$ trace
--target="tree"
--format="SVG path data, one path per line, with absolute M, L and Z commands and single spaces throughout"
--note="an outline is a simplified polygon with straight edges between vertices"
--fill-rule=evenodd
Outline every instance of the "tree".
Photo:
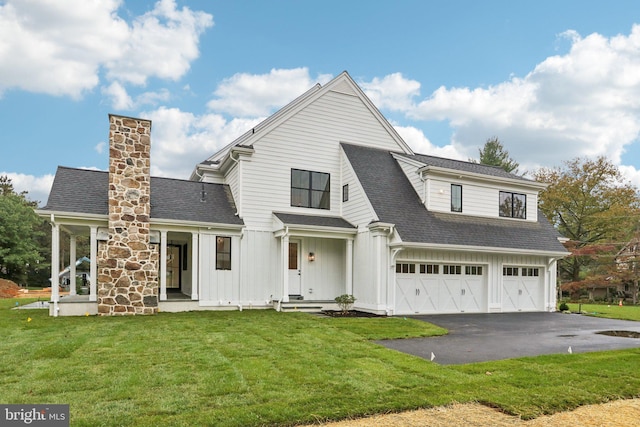
M 499 167 L 510 173 L 518 173 L 517 169 L 520 164 L 511 158 L 508 151 L 504 149 L 502 144 L 497 137 L 488 138 L 482 149 L 479 149 L 479 163 L 481 164 L 495 166 Z M 470 159 L 471 162 L 478 163 L 475 159 Z
M 22 283 L 26 277 L 27 271 L 30 265 L 34 265 L 40 262 L 41 258 L 36 240 L 40 233 L 42 221 L 34 212 L 35 202 L 28 201 L 25 196 L 26 192 L 18 194 L 14 191 L 11 180 L 6 176 L 0 176 L 0 277 Z
M 570 239 L 568 246 L 573 254 L 559 263 L 560 273 L 569 281 L 578 282 L 585 278 L 583 273 L 591 271 L 595 274 L 600 269 L 599 259 L 611 261 L 613 255 L 622 242 L 626 242 L 634 231 L 637 223 L 640 204 L 637 188 L 624 179 L 617 167 L 603 156 L 593 160 L 578 158 L 565 162 L 562 168 L 542 168 L 534 174 L 536 180 L 548 184 L 547 188 L 539 193 L 539 208 L 563 236 Z

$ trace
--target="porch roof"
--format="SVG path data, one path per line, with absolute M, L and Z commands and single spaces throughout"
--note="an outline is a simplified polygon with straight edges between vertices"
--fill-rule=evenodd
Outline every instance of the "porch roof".
M 347 144 L 342 144 L 343 149 L 380 221 L 393 224 L 403 242 L 410 243 L 476 247 L 499 248 L 541 252 L 566 253 L 566 250 L 558 240 L 559 234 L 540 211 L 537 222 L 508 220 L 441 213 L 437 213 L 427 210 L 399 165 L 389 151 Z M 420 156 L 419 161 L 424 162 L 426 156 Z
M 328 228 L 340 228 L 352 231 L 356 231 L 356 227 L 347 221 L 340 217 L 330 216 L 305 215 L 276 212 L 272 213 L 285 225 L 292 226 L 308 226 Z
M 156 177 L 151 177 L 150 189 L 151 219 L 203 222 L 237 225 L 243 225 L 243 221 L 236 215 L 236 208 L 229 187 L 225 185 Z M 40 211 L 63 212 L 108 216 L 108 199 L 109 179 L 108 172 L 64 167 L 60 166 L 57 170 L 47 204 Z

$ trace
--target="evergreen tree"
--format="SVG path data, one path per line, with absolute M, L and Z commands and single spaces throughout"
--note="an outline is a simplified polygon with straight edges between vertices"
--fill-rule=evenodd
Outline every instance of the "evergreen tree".
M 479 149 L 479 162 L 474 159 L 470 159 L 471 162 L 500 167 L 507 172 L 517 174 L 519 165 L 516 161 L 511 158 L 508 151 L 504 149 L 502 144 L 496 136 L 488 139 L 482 149 Z

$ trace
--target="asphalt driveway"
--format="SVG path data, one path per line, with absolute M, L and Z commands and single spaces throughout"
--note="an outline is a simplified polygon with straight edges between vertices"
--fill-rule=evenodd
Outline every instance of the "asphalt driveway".
M 606 319 L 574 314 L 552 313 L 497 313 L 493 314 L 459 314 L 412 316 L 412 318 L 423 320 L 448 329 L 449 335 L 437 337 L 376 341 L 385 347 L 431 360 L 431 353 L 435 356 L 433 362 L 445 365 L 461 364 L 547 354 L 568 353 L 570 347 L 572 353 L 579 353 L 619 349 L 640 348 L 640 338 L 602 335 L 596 332 L 609 331 L 628 331 L 640 333 L 640 322 Z

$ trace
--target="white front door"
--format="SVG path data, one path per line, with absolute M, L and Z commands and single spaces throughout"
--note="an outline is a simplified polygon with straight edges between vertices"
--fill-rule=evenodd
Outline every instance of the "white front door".
M 301 240 L 290 240 L 288 254 L 288 271 L 289 295 L 302 295 L 301 278 L 301 268 L 300 264 L 301 244 Z

